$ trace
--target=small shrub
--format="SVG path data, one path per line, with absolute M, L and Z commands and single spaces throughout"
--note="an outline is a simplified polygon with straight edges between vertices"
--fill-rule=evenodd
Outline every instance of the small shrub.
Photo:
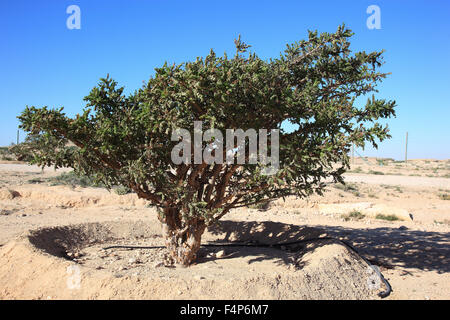
M 370 169 L 369 174 L 378 175 L 384 175 L 384 173 L 380 171 L 377 171 L 371 170 Z
M 349 183 L 350 184 L 341 184 L 339 183 L 334 185 L 335 188 L 341 190 L 348 192 L 358 191 L 358 189 L 357 185 Z
M 442 225 L 440 224 L 450 225 L 450 220 L 448 219 L 444 219 L 446 220 L 440 221 L 434 220 L 434 223 L 437 224 Z
M 377 219 L 391 221 L 396 221 L 400 219 L 396 216 L 392 214 L 388 215 L 381 214 L 377 214 L 375 218 Z
M 10 147 L 0 147 L 0 160 L 7 161 L 13 161 L 17 160 L 15 156 L 11 153 Z
M 44 180 L 37 178 L 33 178 L 29 180 L 28 179 L 28 183 L 33 184 L 39 184 L 45 182 Z
M 124 186 L 120 186 L 114 189 L 115 193 L 119 195 L 123 195 L 131 193 L 133 191 L 128 187 Z
M 78 176 L 74 171 L 70 171 L 72 172 L 63 173 L 60 175 L 49 179 L 50 185 L 69 185 L 73 186 L 90 187 L 102 187 L 104 186 L 100 183 L 96 183 L 92 178 L 85 176 Z
M 361 167 L 356 167 L 355 169 L 350 171 L 350 172 L 357 173 L 362 173 L 363 171 Z
M 270 205 L 270 201 L 265 201 L 263 202 L 257 203 L 249 206 L 249 208 L 254 209 L 256 209 L 262 211 L 267 211 L 269 209 Z
M 440 194 L 439 197 L 441 200 L 450 200 L 450 195 L 448 194 Z
M 343 214 L 342 217 L 343 217 L 345 221 L 354 220 L 360 220 L 364 218 L 366 216 L 359 211 L 355 210 L 353 210 L 353 211 L 347 214 Z

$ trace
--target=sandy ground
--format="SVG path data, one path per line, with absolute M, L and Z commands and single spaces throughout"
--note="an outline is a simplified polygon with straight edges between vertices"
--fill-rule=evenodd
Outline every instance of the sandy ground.
M 24 256 L 32 256 L 49 270 L 58 269 L 60 278 L 65 276 L 68 262 L 55 257 L 44 257 L 24 240 L 24 235 L 31 230 L 92 222 L 133 222 L 142 221 L 144 225 L 157 226 L 155 210 L 132 194 L 120 196 L 102 189 L 65 186 L 51 186 L 47 179 L 68 170 L 54 171 L 21 164 L 0 163 L 0 261 L 0 297 L 7 298 L 26 297 L 25 292 L 35 292 L 34 298 L 105 298 L 150 297 L 146 289 L 151 281 L 158 283 L 151 297 L 162 297 L 169 293 L 160 282 L 180 287 L 166 297 L 179 298 L 218 296 L 218 292 L 233 292 L 235 287 L 229 284 L 231 279 L 263 270 L 260 282 L 243 280 L 239 292 L 253 292 L 252 298 L 334 298 L 338 299 L 371 298 L 363 292 L 355 289 L 359 296 L 353 296 L 349 293 L 327 296 L 288 289 L 294 281 L 304 283 L 298 287 L 309 287 L 291 268 L 307 258 L 311 269 L 317 261 L 330 257 L 331 252 L 336 252 L 343 262 L 351 256 L 344 246 L 332 243 L 305 251 L 317 258 L 302 257 L 295 260 L 282 258 L 279 252 L 256 252 L 239 250 L 227 253 L 229 259 L 210 259 L 215 252 L 203 251 L 203 261 L 188 272 L 183 271 L 177 276 L 164 269 L 158 269 L 158 278 L 149 278 L 147 265 L 154 269 L 159 260 L 145 251 L 102 251 L 105 245 L 114 243 L 135 244 L 142 240 L 146 245 L 158 243 L 157 239 L 131 239 L 123 238 L 86 247 L 83 252 L 70 251 L 71 255 L 81 254 L 80 264 L 85 268 L 99 272 L 109 271 L 115 276 L 91 284 L 92 288 L 100 288 L 114 282 L 102 296 L 95 290 L 76 295 L 58 295 L 57 286 L 48 292 L 35 293 L 43 288 L 26 287 L 27 279 L 33 278 L 33 266 Z M 384 161 L 382 166 L 376 159 L 357 159 L 346 177 L 347 187 L 330 183 L 324 196 L 315 196 L 305 199 L 278 200 L 265 211 L 249 208 L 232 211 L 222 223 L 222 240 L 233 241 L 257 238 L 260 242 L 288 240 L 291 233 L 280 233 L 286 226 L 313 227 L 315 237 L 331 237 L 344 240 L 356 248 L 358 252 L 377 266 L 392 285 L 394 291 L 387 299 L 450 299 L 450 201 L 446 200 L 450 192 L 449 161 L 415 160 L 404 163 Z M 321 285 L 326 287 L 324 274 L 337 271 L 340 267 L 329 262 L 330 270 L 312 269 L 304 271 L 312 274 L 317 271 L 316 287 L 308 292 L 322 292 Z M 374 210 L 379 214 L 397 213 L 401 220 L 387 221 L 370 215 Z M 361 283 L 364 279 L 346 277 L 347 273 L 341 277 L 343 283 Z M 131 287 L 133 295 L 121 293 L 120 286 Z M 22 265 L 23 279 L 11 266 Z M 328 278 L 328 285 L 338 288 L 332 292 L 338 292 L 339 285 Z M 350 266 L 360 273 L 365 271 L 356 265 Z M 193 288 L 202 279 L 202 290 Z M 359 216 L 349 216 L 358 207 Z M 400 213 L 412 214 L 413 221 Z M 254 225 L 264 226 L 255 233 Z M 136 284 L 144 277 L 145 286 Z M 247 273 L 241 271 L 238 266 L 245 266 Z M 212 229 L 210 241 L 215 240 Z M 279 280 L 278 275 L 287 275 Z M 244 294 L 235 298 L 246 298 Z M 200 272 L 204 267 L 208 272 Z

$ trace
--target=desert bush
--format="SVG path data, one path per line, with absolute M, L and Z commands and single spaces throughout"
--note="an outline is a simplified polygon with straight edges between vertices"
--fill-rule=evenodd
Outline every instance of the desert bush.
M 129 188 L 125 186 L 119 186 L 114 189 L 115 193 L 119 195 L 123 195 L 128 194 L 133 192 L 132 189 Z
M 358 173 L 362 173 L 363 171 L 361 167 L 356 167 L 355 169 L 351 170 L 351 172 Z
M 343 217 L 345 221 L 354 220 L 360 220 L 364 218 L 365 216 L 364 214 L 359 211 L 355 210 L 354 210 L 349 213 L 340 215 Z
M 314 193 L 322 194 L 327 177 L 332 177 L 335 182 L 343 182 L 342 176 L 349 167 L 349 153 L 351 145 L 363 148 L 367 142 L 377 148 L 377 142 L 390 137 L 387 127 L 377 121 L 394 116 L 395 102 L 372 97 L 363 105 L 356 105 L 357 98 L 376 92 L 376 86 L 387 74 L 378 71 L 383 63 L 382 52 L 351 52 L 350 47 L 351 31 L 341 25 L 335 33 L 309 32 L 308 39 L 289 44 L 279 58 L 267 60 L 260 59 L 239 37 L 235 42 L 237 51 L 233 57 L 220 57 L 212 50 L 206 57 L 177 65 L 163 64 L 142 88 L 127 96 L 119 85 L 107 75 L 84 99 L 87 103 L 82 113 L 72 118 L 67 116 L 62 109 L 27 107 L 19 117 L 22 129 L 37 137 L 37 145 L 44 145 L 38 150 L 33 148 L 31 164 L 73 167 L 75 172 L 103 182 L 106 187 L 124 185 L 158 207 L 158 217 L 163 225 L 168 249 L 175 262 L 185 265 L 192 263 L 200 246 L 201 237 L 206 227 L 216 222 L 232 209 L 269 201 L 288 196 L 305 197 Z M 191 163 L 196 153 L 189 150 L 182 156 L 189 160 L 175 165 L 170 154 L 179 141 L 172 141 L 171 134 L 178 128 L 186 129 L 193 137 L 195 121 L 202 121 L 203 130 L 214 129 L 224 132 L 228 129 L 254 130 L 279 128 L 288 121 L 294 125 L 293 131 L 279 130 L 279 169 L 272 175 L 263 174 L 266 164 L 259 158 L 255 163 L 215 162 L 211 164 L 202 161 Z M 213 138 L 200 142 L 200 151 L 219 157 L 226 154 L 226 149 L 217 147 Z M 269 143 L 267 153 L 275 152 L 276 146 Z M 269 132 L 264 138 L 273 138 Z M 69 148 L 69 141 L 76 147 Z
M 351 192 L 358 191 L 358 186 L 356 184 L 352 183 L 347 183 L 343 184 L 341 183 L 337 183 L 333 185 L 334 187 L 334 188 L 348 192 Z
M 450 200 L 450 194 L 439 194 L 439 199 L 444 200 Z
M 346 183 L 344 184 L 338 183 L 333 186 L 337 189 L 342 190 L 346 192 L 352 193 L 353 195 L 357 197 L 361 197 L 363 196 L 360 192 L 357 184 L 353 183 Z
M 378 214 L 374 217 L 377 219 L 391 221 L 396 221 L 400 219 L 395 215 L 391 214 L 392 215 Z
M 0 147 L 0 160 L 7 161 L 12 161 L 17 160 L 13 153 L 12 154 L 11 149 L 13 146 L 9 147 Z
M 269 209 L 270 205 L 270 202 L 268 201 L 264 201 L 266 202 L 261 202 L 248 206 L 252 209 L 256 209 L 261 211 L 265 211 Z
M 84 187 L 104 187 L 104 184 L 100 181 L 96 181 L 92 178 L 87 176 L 78 174 L 73 171 L 69 172 L 65 172 L 57 176 L 49 178 L 48 181 L 52 186 L 59 185 L 69 185 L 75 187 L 75 186 Z
M 441 224 L 450 225 L 450 220 L 448 219 L 444 219 L 443 221 L 440 221 L 434 220 L 435 225 L 436 224 Z

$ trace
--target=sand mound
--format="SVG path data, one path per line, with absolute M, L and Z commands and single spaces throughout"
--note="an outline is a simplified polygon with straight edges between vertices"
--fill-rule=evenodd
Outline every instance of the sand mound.
M 11 200 L 19 196 L 21 200 L 30 201 L 41 204 L 63 206 L 67 208 L 76 208 L 93 207 L 117 205 L 126 205 L 138 207 L 145 207 L 148 203 L 146 200 L 140 199 L 134 194 L 119 195 L 100 188 L 84 188 L 85 194 L 78 189 L 75 189 L 68 186 L 56 186 L 26 185 L 20 187 L 16 190 L 12 190 L 4 188 L 0 188 L 0 200 Z
M 282 240 L 309 239 L 323 234 L 320 230 L 269 222 L 258 223 L 226 221 L 207 232 L 203 242 L 215 245 L 202 247 L 197 264 L 188 268 L 166 267 L 160 262 L 165 250 L 158 226 L 142 222 L 115 222 L 74 225 L 33 230 L 0 248 L 0 299 L 216 299 L 376 299 L 378 291 L 385 290 L 382 284 L 375 288 L 369 284 L 368 266 L 363 259 L 339 242 L 332 240 L 311 241 L 281 248 L 265 247 L 231 247 L 223 245 L 223 241 L 265 240 L 267 244 Z M 140 249 L 104 248 L 116 244 L 141 246 Z

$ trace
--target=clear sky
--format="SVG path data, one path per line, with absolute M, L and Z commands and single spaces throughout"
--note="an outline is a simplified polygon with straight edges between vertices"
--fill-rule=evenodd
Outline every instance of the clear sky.
M 397 118 L 388 122 L 394 138 L 381 144 L 378 150 L 357 150 L 364 156 L 403 158 L 405 134 L 409 132 L 408 158 L 450 158 L 450 39 L 450 1 L 444 0 L 413 1 L 399 0 L 310 1 L 254 0 L 227 1 L 161 0 L 82 0 L 45 0 L 5 0 L 0 2 L 0 145 L 8 145 L 16 140 L 18 121 L 16 117 L 27 105 L 59 107 L 63 105 L 70 116 L 78 113 L 83 107 L 83 98 L 98 81 L 108 73 L 130 92 L 140 87 L 164 61 L 179 63 L 207 55 L 212 47 L 217 54 L 234 53 L 234 40 L 239 34 L 261 58 L 277 57 L 286 44 L 305 38 L 309 29 L 332 32 L 343 22 L 356 33 L 352 42 L 353 51 L 386 49 L 383 71 L 393 73 L 382 83 L 378 96 L 398 101 Z M 66 22 L 70 15 L 65 12 L 69 5 L 78 5 L 81 10 L 81 29 L 67 29 Z M 365 12 L 369 5 L 378 5 L 381 11 L 381 29 L 369 29 L 365 23 L 370 14 Z

